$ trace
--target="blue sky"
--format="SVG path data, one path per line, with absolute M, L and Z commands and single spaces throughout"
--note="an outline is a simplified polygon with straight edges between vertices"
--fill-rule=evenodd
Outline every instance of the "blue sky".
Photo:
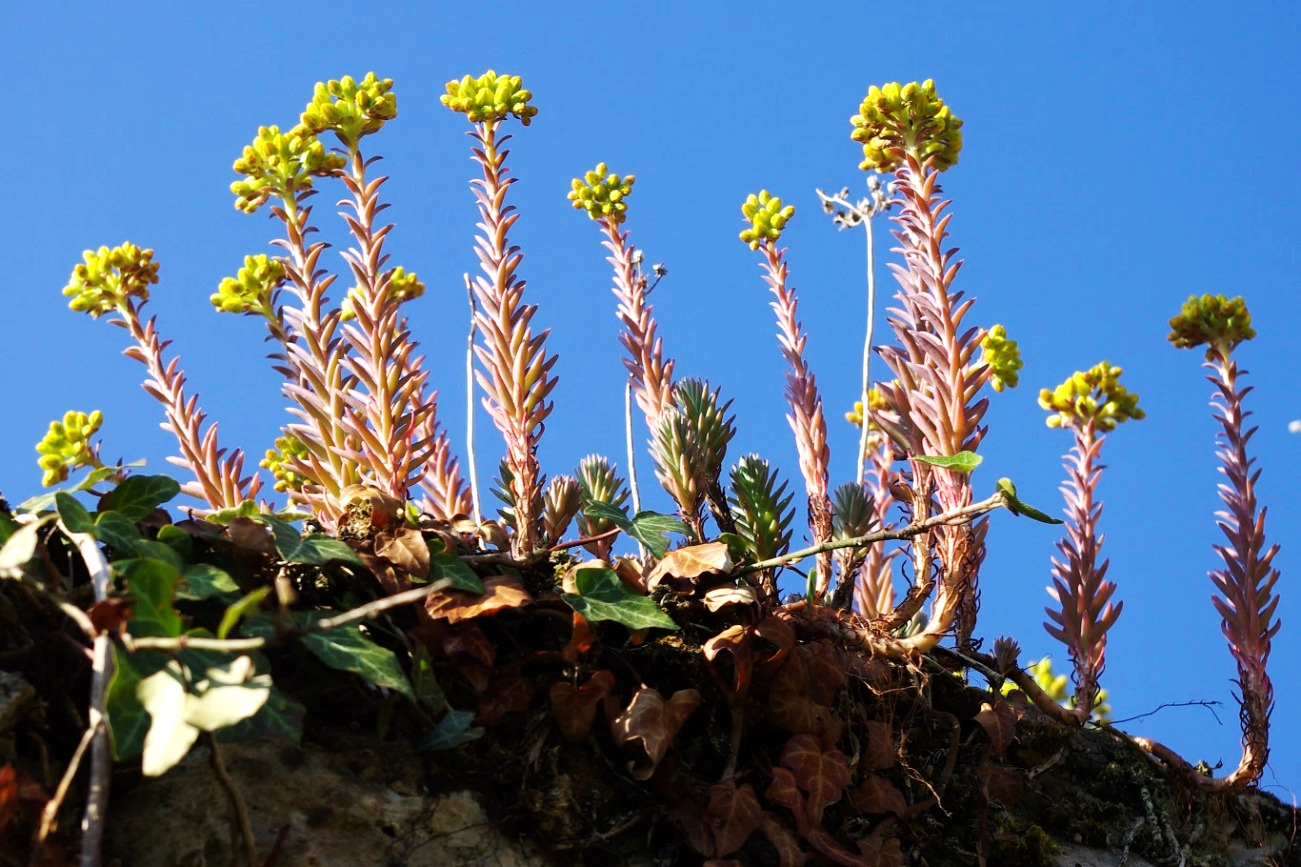
M 1272 762 L 1262 783 L 1285 799 L 1301 782 L 1301 745 L 1285 733 L 1300 713 L 1301 593 L 1296 586 L 1300 438 L 1286 429 L 1300 415 L 1297 289 L 1297 115 L 1301 13 L 1294 4 L 1088 4 L 1089 12 L 1053 13 L 1041 7 L 901 6 L 898 20 L 877 3 L 747 4 L 496 3 L 471 12 L 465 4 L 340 5 L 126 4 L 110 12 L 6 7 L 0 19 L 10 39 L 0 65 L 10 89 L 5 230 L 11 257 L 0 282 L 7 375 L 0 488 L 15 503 L 39 491 L 34 444 L 66 409 L 104 410 L 104 457 L 143 458 L 159 473 L 173 447 L 136 363 L 120 356 L 126 333 L 68 311 L 60 290 L 84 248 L 129 241 L 155 249 L 162 276 L 150 305 L 209 415 L 221 422 L 221 442 L 261 455 L 287 417 L 254 320 L 215 315 L 207 298 L 249 253 L 266 252 L 276 224 L 233 209 L 231 164 L 262 124 L 292 125 L 318 80 L 374 72 L 394 79 L 400 116 L 368 144 L 385 157 L 393 262 L 417 271 L 430 289 L 409 311 L 443 398 L 441 417 L 459 439 L 464 428 L 464 272 L 474 267 L 467 123 L 437 103 L 446 80 L 490 69 L 523 76 L 541 113 L 511 144 L 523 277 L 562 361 L 540 459 L 548 473 L 566 472 L 591 451 L 623 460 L 622 390 L 613 296 L 597 228 L 565 201 L 569 180 L 600 161 L 638 178 L 627 221 L 635 243 L 670 272 L 653 297 L 665 344 L 681 375 L 704 376 L 734 399 L 738 430 L 731 457 L 758 450 L 793 476 L 798 469 L 781 398 L 783 368 L 756 256 L 736 239 L 744 196 L 765 187 L 799 208 L 785 235 L 814 368 L 832 419 L 833 484 L 853 478 L 855 431 L 838 416 L 855 399 L 864 310 L 862 235 L 837 232 L 818 207 L 814 187 L 864 189 L 848 121 L 870 84 L 931 78 L 966 127 L 961 161 L 942 181 L 953 202 L 952 240 L 967 261 L 957 285 L 978 298 L 973 321 L 1004 324 L 1023 349 L 1022 387 L 994 398 L 977 492 L 1010 475 L 1027 501 L 1055 513 L 1068 435 L 1046 428 L 1036 391 L 1103 359 L 1122 366 L 1149 417 L 1119 429 L 1104 447 L 1105 552 L 1126 607 L 1112 634 L 1104 680 L 1118 719 L 1170 702 L 1223 701 L 1218 711 L 1173 707 L 1124 726 L 1199 759 L 1235 766 L 1240 751 L 1232 665 L 1209 600 L 1217 474 L 1200 353 L 1169 348 L 1166 323 L 1190 293 L 1245 294 L 1260 336 L 1239 353 L 1255 389 L 1250 398 L 1270 539 L 1283 543 L 1280 620 L 1271 668 L 1277 695 Z M 1029 661 L 1047 652 L 1068 663 L 1041 627 L 1055 528 L 996 514 L 983 571 L 980 635 L 1018 637 Z M 482 475 L 490 476 L 501 447 L 486 421 L 477 436 Z M 316 201 L 326 240 L 342 241 L 328 193 Z M 894 292 L 881 262 L 882 296 Z

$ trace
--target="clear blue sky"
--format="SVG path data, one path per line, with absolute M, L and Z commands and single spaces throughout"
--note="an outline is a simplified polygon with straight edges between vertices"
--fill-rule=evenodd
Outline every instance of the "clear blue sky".
M 1301 782 L 1301 744 L 1287 733 L 1300 714 L 1301 589 L 1296 586 L 1300 438 L 1286 428 L 1301 412 L 1297 391 L 1298 136 L 1300 13 L 1296 4 L 1093 4 L 1065 15 L 1027 4 L 888 6 L 858 3 L 497 3 L 481 5 L 184 4 L 117 4 L 112 12 L 39 11 L 10 3 L 0 15 L 7 100 L 4 311 L 6 385 L 0 488 L 15 503 L 39 491 L 33 444 L 65 409 L 104 410 L 104 457 L 145 458 L 161 472 L 174 444 L 157 426 L 161 411 L 139 387 L 143 368 L 120 355 L 126 333 L 68 311 L 60 291 L 83 249 L 127 240 L 156 249 L 162 277 L 150 305 L 226 443 L 261 455 L 287 417 L 254 320 L 215 315 L 206 299 L 249 253 L 266 252 L 277 225 L 233 209 L 231 164 L 261 124 L 293 125 L 317 80 L 374 72 L 395 79 L 400 117 L 367 143 L 386 158 L 394 263 L 418 271 L 430 289 L 409 311 L 444 398 L 442 417 L 459 438 L 464 428 L 464 272 L 474 267 L 467 123 L 438 104 L 446 80 L 487 69 L 522 75 L 541 113 L 512 143 L 524 275 L 559 361 L 560 384 L 540 455 L 547 472 L 568 472 L 589 451 L 622 459 L 622 383 L 609 274 L 596 227 L 564 200 L 570 178 L 601 161 L 638 177 L 628 224 L 636 243 L 671 272 L 653 297 L 666 345 L 681 374 L 706 377 L 737 402 L 733 457 L 759 450 L 793 476 L 798 469 L 781 396 L 783 368 L 756 256 L 736 240 L 743 197 L 764 187 L 799 207 L 785 237 L 818 380 L 831 415 L 834 483 L 853 478 L 854 430 L 838 416 L 855 398 L 864 313 L 862 235 L 837 232 L 818 208 L 814 187 L 863 189 L 848 121 L 870 84 L 931 78 L 966 126 L 961 162 L 943 178 L 953 204 L 952 237 L 967 262 L 958 284 L 978 299 L 973 321 L 1004 324 L 1025 353 L 1022 387 L 994 398 L 978 491 L 1009 475 L 1027 500 L 1055 513 L 1068 435 L 1045 428 L 1036 391 L 1103 359 L 1122 365 L 1149 418 L 1119 429 L 1104 449 L 1105 548 L 1126 609 L 1112 633 L 1105 678 L 1117 718 L 1143 713 L 1167 701 L 1222 700 L 1217 720 L 1203 708 L 1167 709 L 1125 728 L 1165 741 L 1191 759 L 1235 765 L 1240 751 L 1232 665 L 1209 600 L 1217 474 L 1200 354 L 1168 347 L 1166 323 L 1189 293 L 1245 294 L 1260 335 L 1239 354 L 1257 390 L 1250 396 L 1271 539 L 1281 542 L 1281 630 L 1271 660 L 1277 697 L 1272 760 L 1263 784 L 1286 799 Z M 979 634 L 1017 636 L 1029 661 L 1045 651 L 1067 660 L 1041 628 L 1055 529 L 999 513 L 989 534 Z M 485 423 L 478 438 L 483 475 L 495 468 L 500 442 Z M 316 200 L 327 239 L 340 240 L 328 194 Z

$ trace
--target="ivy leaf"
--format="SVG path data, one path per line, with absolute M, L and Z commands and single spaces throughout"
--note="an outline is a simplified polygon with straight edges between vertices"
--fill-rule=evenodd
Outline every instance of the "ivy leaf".
M 683 522 L 671 516 L 647 511 L 638 512 L 632 519 L 628 518 L 622 509 L 605 503 L 593 502 L 584 507 L 584 514 L 590 519 L 596 518 L 603 519 L 612 523 L 641 543 L 657 558 L 662 557 L 667 552 L 669 542 L 665 534 L 671 533 L 689 534 L 690 530 Z
M 415 694 L 394 653 L 380 646 L 364 635 L 356 625 L 348 625 L 325 632 L 307 632 L 298 637 L 303 645 L 324 663 L 332 668 L 357 674 L 375 685 L 392 689 L 415 701 Z M 299 616 L 307 626 L 333 615 L 332 612 L 303 612 Z
M 1018 498 L 1015 487 L 1009 478 L 1003 477 L 996 482 L 996 489 L 1004 496 L 1008 509 L 1015 515 L 1024 515 L 1042 523 L 1053 524 L 1063 524 L 1063 520 L 1053 518 L 1046 514 L 1025 503 Z
M 148 476 L 134 475 L 126 478 L 104 497 L 100 503 L 100 511 L 116 511 L 132 522 L 143 520 L 156 508 L 179 494 L 181 485 L 168 476 Z
M 17 511 L 33 513 L 47 509 L 54 505 L 56 494 L 61 493 L 74 493 L 91 489 L 98 483 L 115 475 L 121 470 L 129 468 L 136 468 L 145 466 L 145 461 L 141 460 L 119 466 L 97 468 L 92 470 L 83 478 L 71 485 L 58 490 L 37 495 L 16 506 Z
M 201 600 L 229 594 L 237 594 L 240 588 L 233 578 L 225 571 L 211 564 L 199 563 L 185 567 L 182 575 L 184 586 L 178 589 L 178 597 L 191 600 Z
M 82 504 L 69 494 L 61 491 L 55 493 L 55 506 L 65 528 L 71 533 L 95 534 L 95 524 L 90 514 Z
M 113 675 L 109 682 L 105 696 L 105 713 L 115 760 L 127 761 L 139 755 L 143 747 L 144 737 L 150 726 L 150 718 L 136 695 L 136 687 L 141 680 L 163 668 L 169 659 L 164 654 L 152 651 L 129 653 L 123 650 L 115 643 L 111 648 L 113 659 Z
M 133 636 L 172 637 L 180 635 L 182 631 L 182 622 L 174 606 L 175 588 L 181 577 L 180 572 L 170 564 L 161 560 L 134 558 L 120 561 L 114 565 L 126 576 L 128 592 L 133 601 L 130 629 Z
M 116 511 L 102 511 L 95 516 L 96 532 L 97 538 L 119 553 L 128 554 L 133 552 L 135 544 L 141 540 L 141 535 L 135 523 Z
M 485 733 L 483 728 L 470 726 L 474 715 L 472 711 L 458 710 L 450 710 L 418 745 L 417 749 L 421 751 L 437 751 L 451 749 L 481 737 Z
M 440 553 L 431 555 L 429 573 L 431 582 L 443 589 L 451 588 L 479 594 L 483 594 L 485 590 L 481 580 L 466 563 L 454 554 Z
M 276 549 L 285 562 L 321 566 L 338 562 L 359 566 L 363 565 L 357 553 L 345 543 L 322 534 L 312 534 L 305 537 L 288 523 L 266 515 L 257 515 L 255 520 L 269 527 L 272 532 Z
M 48 515 L 29 524 L 24 524 L 12 533 L 0 550 L 0 577 L 18 577 L 22 575 L 24 567 L 34 558 L 42 527 L 54 520 L 54 515 Z
M 250 592 L 228 607 L 224 613 L 217 632 L 218 639 L 225 639 L 236 625 L 251 612 L 255 612 L 263 600 L 271 593 L 272 587 L 264 586 Z M 244 631 L 255 637 L 274 638 L 276 631 L 268 618 L 260 618 L 256 626 L 253 621 L 246 623 Z M 266 620 L 264 630 L 260 620 Z
M 638 629 L 654 627 L 677 630 L 678 626 L 652 599 L 635 591 L 623 583 L 614 570 L 606 568 L 584 568 L 574 572 L 574 581 L 578 594 L 562 593 L 563 599 L 577 612 L 590 622 L 605 620 L 615 621 L 631 629 Z
M 913 459 L 927 464 L 961 473 L 970 473 L 982 462 L 983 458 L 971 451 L 962 451 L 954 455 L 948 456 L 932 456 L 922 455 L 914 456 Z
M 301 742 L 303 723 L 306 712 L 304 705 L 282 691 L 273 684 L 263 705 L 254 715 L 235 724 L 221 729 L 217 737 L 224 742 L 271 738 L 284 739 L 296 743 Z
M 136 558 L 157 560 L 166 563 L 178 572 L 184 570 L 184 561 L 180 554 L 170 546 L 161 542 L 151 540 L 141 539 L 134 542 L 130 551 Z

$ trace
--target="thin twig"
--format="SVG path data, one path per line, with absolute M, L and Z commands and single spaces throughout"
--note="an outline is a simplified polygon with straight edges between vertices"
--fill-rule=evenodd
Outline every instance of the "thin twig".
M 871 347 L 874 333 L 875 294 L 874 263 L 874 239 L 872 213 L 870 209 L 863 219 L 867 237 L 867 321 L 862 363 L 862 398 L 861 429 L 857 463 L 857 485 L 862 486 L 864 482 L 867 448 L 869 436 L 870 372 Z
M 87 727 L 53 795 L 43 808 L 36 840 L 36 847 L 38 850 L 57 826 L 57 815 L 80 766 L 84 753 L 94 739 L 94 729 Z
M 551 553 L 605 540 L 616 536 L 622 531 L 619 527 L 615 527 L 594 536 L 579 538 L 568 542 L 564 542 L 554 545 L 547 549 L 548 553 Z
M 477 466 L 474 439 L 474 418 L 475 414 L 474 397 L 473 356 L 474 340 L 476 333 L 476 306 L 470 276 L 467 271 L 463 276 L 471 312 L 466 357 L 467 430 L 466 441 L 469 481 L 472 498 L 475 525 L 479 526 L 482 522 L 477 475 Z
M 937 515 L 897 530 L 880 531 L 849 538 L 835 539 L 777 557 L 756 562 L 748 565 L 735 574 L 744 575 L 798 561 L 823 552 L 852 547 L 864 547 L 878 542 L 908 539 L 941 525 L 959 525 L 967 523 L 983 514 L 1008 506 L 1003 493 L 997 493 L 984 500 Z
M 628 378 L 625 385 L 625 412 L 626 446 L 628 461 L 629 484 L 633 505 L 634 514 L 641 512 L 639 489 L 637 480 L 631 406 L 632 406 L 632 379 Z M 646 556 L 646 550 L 643 544 L 638 540 L 639 555 L 644 561 Z
M 210 751 L 210 764 L 227 797 L 232 816 L 232 824 L 237 828 L 242 840 L 249 867 L 258 867 L 257 849 L 246 803 L 241 792 L 229 773 L 222 758 L 217 738 L 213 732 L 205 732 Z

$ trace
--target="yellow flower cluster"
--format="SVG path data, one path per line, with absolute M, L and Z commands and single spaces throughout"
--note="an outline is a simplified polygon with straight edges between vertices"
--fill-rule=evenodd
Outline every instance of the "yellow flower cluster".
M 282 436 L 275 440 L 275 449 L 266 450 L 266 457 L 258 464 L 263 468 L 268 469 L 274 477 L 274 489 L 278 491 L 300 491 L 309 480 L 296 473 L 286 465 L 293 458 L 305 461 L 309 454 L 306 445 L 293 436 Z
M 37 444 L 36 449 L 40 455 L 38 463 L 43 472 L 42 485 L 48 487 L 66 480 L 71 470 L 81 466 L 99 466 L 99 461 L 89 443 L 91 436 L 99 430 L 103 421 L 103 414 L 97 410 L 89 414 L 76 411 L 67 412 L 61 421 L 52 421 L 44 438 Z
M 615 225 L 624 222 L 627 207 L 626 200 L 636 179 L 634 175 L 620 176 L 614 173 L 607 173 L 607 165 L 602 162 L 593 170 L 586 173 L 583 178 L 573 178 L 572 188 L 567 197 L 576 209 L 585 209 L 592 220 L 606 219 Z
M 1191 348 L 1205 344 L 1210 345 L 1205 356 L 1210 359 L 1216 349 L 1228 353 L 1243 341 L 1252 339 L 1256 333 L 1251 324 L 1250 314 L 1241 295 L 1230 300 L 1222 295 L 1213 296 L 1208 294 L 1201 297 L 1191 296 L 1184 304 L 1180 313 L 1169 321 L 1172 331 L 1167 337 L 1176 348 Z
M 149 285 L 157 283 L 158 264 L 152 261 L 153 249 L 142 249 L 129 242 L 112 249 L 102 245 L 97 251 L 88 250 L 83 253 L 84 263 L 75 267 L 69 283 L 62 291 L 64 295 L 72 297 L 69 307 L 77 312 L 88 312 L 96 318 L 122 306 L 133 296 L 145 302 L 149 296 Z
M 404 268 L 399 266 L 393 270 L 389 278 L 388 289 L 389 296 L 399 303 L 404 301 L 422 296 L 425 290 L 425 284 L 419 280 L 415 272 L 407 272 Z M 341 305 L 341 318 L 346 321 L 356 318 L 355 304 L 361 298 L 358 287 L 352 287 Z
M 934 168 L 942 171 L 957 163 L 962 144 L 961 122 L 937 95 L 933 79 L 920 84 L 913 82 L 903 86 L 892 82 L 881 87 L 872 86 L 860 107 L 859 114 L 851 118 L 854 129 L 850 138 L 863 144 L 864 159 L 859 168 L 886 172 L 893 171 L 902 161 L 897 150 L 902 149 L 922 162 L 931 157 L 935 157 Z
M 210 296 L 210 300 L 218 312 L 243 313 L 257 312 L 269 316 L 275 316 L 271 306 L 271 292 L 285 280 L 285 269 L 283 263 L 264 254 L 245 256 L 243 266 L 234 278 L 228 277 L 222 280 L 217 293 Z
M 1023 365 L 1017 342 L 1007 339 L 1005 327 L 998 324 L 992 326 L 980 342 L 984 361 L 991 369 L 990 383 L 996 392 L 1000 392 L 1006 387 L 1015 388 L 1019 381 L 1019 371 Z
M 272 194 L 291 203 L 297 195 L 312 188 L 312 177 L 330 175 L 342 168 L 345 162 L 342 156 L 329 153 L 313 132 L 300 125 L 282 134 L 277 126 L 261 127 L 252 144 L 244 147 L 242 156 L 234 162 L 234 171 L 246 177 L 231 183 L 231 190 L 236 196 L 235 208 L 253 214 Z
M 333 131 L 344 145 L 350 148 L 355 147 L 361 138 L 378 131 L 385 122 L 397 116 L 396 96 L 392 93 L 393 79 L 378 79 L 374 72 L 369 72 L 361 82 L 355 81 L 351 76 L 316 84 L 313 97 L 301 116 L 301 124 L 311 133 L 318 134 L 324 131 Z
M 441 97 L 441 103 L 454 111 L 465 113 L 471 122 L 493 122 L 514 114 L 526 127 L 539 110 L 528 104 L 532 97 L 531 91 L 522 88 L 520 76 L 499 76 L 491 69 L 476 79 L 468 75 L 461 79 L 448 82 L 446 86 L 447 93 Z
M 1046 421 L 1050 427 L 1078 428 L 1092 421 L 1100 432 L 1111 432 L 1118 424 L 1131 419 L 1143 419 L 1146 413 L 1138 407 L 1138 395 L 1131 393 L 1118 382 L 1123 370 L 1104 361 L 1087 371 L 1077 372 L 1054 389 L 1044 389 L 1040 392 L 1039 405 L 1053 414 Z
M 750 227 L 740 233 L 740 239 L 754 249 L 769 241 L 775 244 L 779 239 L 783 229 L 795 212 L 794 206 L 783 206 L 780 198 L 771 196 L 764 190 L 757 195 L 751 194 L 741 208 L 743 215 L 750 223 Z
M 888 405 L 880 391 L 874 387 L 868 391 L 868 405 L 873 412 L 887 409 Z M 844 413 L 846 420 L 857 427 L 862 427 L 864 419 L 864 406 L 862 401 L 855 401 L 852 411 Z

